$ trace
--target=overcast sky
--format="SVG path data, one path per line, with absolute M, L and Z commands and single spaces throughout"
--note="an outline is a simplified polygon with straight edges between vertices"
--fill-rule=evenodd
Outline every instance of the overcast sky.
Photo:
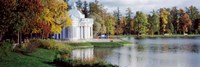
M 97 0 L 102 4 L 103 4 L 106 9 L 108 9 L 109 12 L 114 12 L 112 11 L 117 9 L 118 6 L 123 14 L 124 12 L 125 14 L 125 11 L 128 7 L 132 9 L 131 10 L 135 13 L 137 11 L 142 11 L 146 13 L 148 13 L 152 11 L 154 9 L 156 10 L 163 7 L 170 8 L 174 6 L 178 7 L 179 8 L 184 8 L 192 5 L 198 7 L 196 8 L 200 9 L 200 0 Z M 96 0 L 86 0 L 86 1 L 90 2 L 94 2 Z M 84 1 L 85 1 L 85 0 L 81 0 Z

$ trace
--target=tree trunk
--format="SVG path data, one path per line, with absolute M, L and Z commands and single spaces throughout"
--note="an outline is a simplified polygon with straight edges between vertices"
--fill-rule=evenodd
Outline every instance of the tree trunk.
M 20 34 L 18 30 L 17 37 L 17 42 L 19 45 L 20 41 Z
M 0 37 L 0 41 L 2 41 L 3 35 L 1 32 Z

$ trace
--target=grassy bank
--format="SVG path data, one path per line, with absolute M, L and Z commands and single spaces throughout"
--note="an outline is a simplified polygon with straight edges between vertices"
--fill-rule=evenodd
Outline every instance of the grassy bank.
M 190 34 L 186 35 L 180 34 L 174 34 L 170 35 L 121 35 L 109 36 L 112 38 L 124 38 L 128 37 L 141 38 L 154 38 L 158 37 L 163 38 L 178 37 L 200 37 L 200 34 Z
M 53 62 L 53 59 L 54 61 L 56 55 L 56 51 L 52 50 L 49 50 L 40 48 L 38 49 L 33 53 L 29 54 L 26 55 L 14 52 L 10 52 L 8 56 L 1 56 L 2 58 L 0 62 L 0 67 L 54 67 L 54 66 L 47 63 L 52 62 Z
M 91 42 L 77 43 L 66 43 L 74 47 L 75 48 L 80 48 L 78 47 L 82 48 L 82 46 L 88 46 L 101 47 L 117 47 L 122 46 L 127 44 L 131 44 L 132 43 L 127 41 L 124 41 L 120 42 Z
M 65 45 L 62 43 L 56 43 L 55 41 L 51 40 L 42 40 L 38 39 L 40 40 L 32 40 L 28 43 L 24 43 L 19 46 L 18 46 L 14 49 L 13 50 L 11 44 L 7 42 L 5 43 L 0 43 L 0 67 L 58 67 L 56 66 L 63 67 L 99 67 L 118 67 L 111 64 L 108 64 L 102 61 L 95 60 L 91 61 L 84 61 L 74 60 L 70 58 L 71 54 L 71 50 L 73 46 L 72 46 L 65 44 Z

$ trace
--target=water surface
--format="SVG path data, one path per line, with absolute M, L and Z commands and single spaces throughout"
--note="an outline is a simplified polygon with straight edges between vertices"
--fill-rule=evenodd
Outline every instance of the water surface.
M 141 39 L 127 38 L 123 38 L 128 41 L 134 42 L 134 44 L 121 47 L 111 48 L 95 48 L 77 49 L 73 50 L 72 54 L 73 58 L 85 60 L 86 59 L 91 59 L 95 57 L 104 60 L 109 63 L 113 64 L 118 65 L 121 67 L 200 67 L 200 52 L 199 54 L 200 47 L 200 39 L 199 37 L 191 38 L 186 37 L 182 38 L 179 37 L 175 38 L 149 38 Z

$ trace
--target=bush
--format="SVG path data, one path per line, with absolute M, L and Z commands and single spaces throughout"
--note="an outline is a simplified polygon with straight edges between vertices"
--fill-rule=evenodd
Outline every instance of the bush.
M 35 39 L 32 40 L 31 39 L 29 43 L 25 43 L 21 44 L 18 46 L 20 48 L 16 48 L 15 51 L 18 53 L 24 54 L 28 54 L 33 52 L 37 50 L 36 49 L 40 46 L 41 42 Z
M 58 58 L 54 60 L 53 63 L 54 64 L 59 67 L 119 67 L 116 65 L 108 64 L 104 62 L 100 61 L 96 62 L 82 62 L 78 60 L 68 59 L 64 59 Z
M 56 55 L 60 58 L 69 58 L 71 53 L 71 47 L 68 45 L 66 45 L 62 43 L 57 43 L 53 40 L 40 40 L 42 39 L 39 40 L 41 43 L 40 47 L 43 48 L 48 49 L 57 50 L 58 51 L 58 55 Z
M 40 47 L 47 49 L 56 49 L 57 48 L 56 43 L 55 41 L 51 40 L 45 40 L 39 39 L 39 40 L 41 43 Z
M 4 42 L 0 43 L 0 59 L 4 57 L 5 56 L 9 56 L 9 54 L 12 50 L 12 44 L 9 42 Z

